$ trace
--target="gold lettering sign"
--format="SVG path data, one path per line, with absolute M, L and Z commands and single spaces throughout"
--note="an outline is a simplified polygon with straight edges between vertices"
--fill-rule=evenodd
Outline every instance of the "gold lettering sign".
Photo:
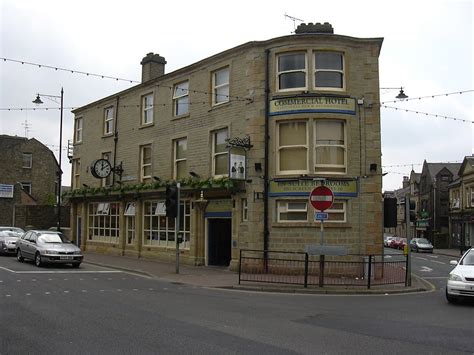
M 289 97 L 276 99 L 270 101 L 270 115 L 277 115 L 301 113 L 338 113 L 355 115 L 356 111 L 356 102 L 354 98 L 334 97 Z
M 310 180 L 296 180 L 292 181 L 270 181 L 270 191 L 269 195 L 273 197 L 280 196 L 308 196 L 309 194 L 320 183 Z M 326 180 L 323 184 L 331 189 L 336 197 L 357 197 L 357 180 Z

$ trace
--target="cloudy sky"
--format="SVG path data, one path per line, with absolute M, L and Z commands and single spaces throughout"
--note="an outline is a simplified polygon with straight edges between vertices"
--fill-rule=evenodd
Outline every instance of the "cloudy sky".
M 159 53 L 167 59 L 167 73 L 248 41 L 263 40 L 290 34 L 294 29 L 294 24 L 285 14 L 309 22 L 331 22 L 337 34 L 359 37 L 384 37 L 380 61 L 380 87 L 385 88 L 403 87 L 406 94 L 415 100 L 393 103 L 397 90 L 381 89 L 382 158 L 383 170 L 390 173 L 383 180 L 385 190 L 399 188 L 403 177 L 413 169 L 419 173 L 424 159 L 430 162 L 461 162 L 464 156 L 473 154 L 474 87 L 473 72 L 473 4 L 472 0 L 390 1 L 325 1 L 317 0 L 305 1 L 256 1 L 222 2 L 208 0 L 171 2 L 137 0 L 133 1 L 60 1 L 50 0 L 34 1 L 0 0 L 1 7 L 0 34 L 0 134 L 34 137 L 47 145 L 57 154 L 59 150 L 59 104 L 45 99 L 44 107 L 57 109 L 32 111 L 36 93 L 59 96 L 63 86 L 65 108 L 78 107 L 127 88 L 136 84 L 125 81 L 102 78 L 25 64 L 33 63 L 137 81 L 141 79 L 140 61 L 147 52 Z M 72 137 L 73 116 L 68 108 L 64 113 L 63 148 Z M 70 185 L 70 165 L 63 149 L 63 185 Z

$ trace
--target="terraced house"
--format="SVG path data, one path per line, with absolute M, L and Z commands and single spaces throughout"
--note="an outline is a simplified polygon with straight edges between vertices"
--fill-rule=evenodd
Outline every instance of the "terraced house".
M 294 34 L 262 41 L 248 42 L 169 73 L 165 72 L 165 58 L 150 52 L 142 61 L 142 83 L 74 110 L 75 130 L 71 200 L 72 204 L 71 220 L 73 235 L 86 250 L 174 261 L 176 240 L 174 220 L 164 214 L 165 187 L 174 181 L 181 183 L 180 222 L 180 257 L 183 262 L 195 265 L 238 265 L 239 249 L 303 251 L 305 246 L 318 243 L 320 225 L 308 200 L 309 193 L 316 186 L 323 184 L 333 189 L 335 199 L 325 222 L 325 242 L 347 247 L 350 253 L 379 253 L 382 247 L 381 145 L 380 138 L 379 73 L 378 59 L 383 38 L 356 38 L 334 34 L 331 24 L 301 24 Z

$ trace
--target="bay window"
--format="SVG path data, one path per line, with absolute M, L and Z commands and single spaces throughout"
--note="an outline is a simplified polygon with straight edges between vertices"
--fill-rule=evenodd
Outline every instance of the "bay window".
M 299 52 L 297 53 L 289 53 L 281 54 L 277 56 L 277 72 L 278 90 L 280 91 L 296 89 L 304 89 L 307 87 L 306 80 L 307 73 L 306 70 L 306 52 Z

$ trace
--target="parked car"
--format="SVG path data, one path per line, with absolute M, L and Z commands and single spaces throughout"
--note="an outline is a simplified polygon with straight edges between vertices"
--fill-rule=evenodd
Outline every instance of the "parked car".
M 384 245 L 385 247 L 389 247 L 390 241 L 391 240 L 397 236 L 391 234 L 385 233 L 384 233 Z
M 23 229 L 16 227 L 12 227 L 0 226 L 0 254 L 15 254 L 16 250 L 16 244 L 19 238 L 25 233 Z
M 398 249 L 399 247 L 400 239 L 402 238 L 398 237 L 393 237 L 395 238 L 392 238 L 389 242 L 388 246 L 391 248 L 393 248 Z
M 449 302 L 455 302 L 462 298 L 469 298 L 474 299 L 474 248 L 471 248 L 464 253 L 459 262 L 455 260 L 450 261 L 450 265 L 455 265 L 454 269 L 450 273 L 447 281 L 446 292 L 446 297 Z
M 58 231 L 30 230 L 23 235 L 18 241 L 16 251 L 18 261 L 22 262 L 25 259 L 32 259 L 38 267 L 46 263 L 53 263 L 72 264 L 73 267 L 79 267 L 83 259 L 82 250 L 68 240 L 65 235 Z
M 398 249 L 403 250 L 404 250 L 404 249 L 407 244 L 407 238 L 400 238 L 398 242 Z
M 433 246 L 430 241 L 424 238 L 413 238 L 410 242 L 410 247 L 411 251 L 433 253 Z

